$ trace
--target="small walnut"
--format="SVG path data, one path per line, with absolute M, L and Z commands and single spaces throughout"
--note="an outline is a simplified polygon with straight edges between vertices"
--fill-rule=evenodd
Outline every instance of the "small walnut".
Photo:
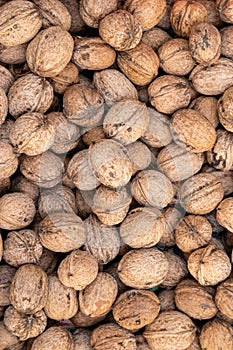
M 217 0 L 216 2 L 216 6 L 219 11 L 220 18 L 221 18 L 224 22 L 233 24 L 233 14 L 232 7 L 233 3 L 232 0 L 222 1 L 224 0 Z
M 80 3 L 80 9 L 79 7 L 80 14 L 84 22 L 90 27 L 98 28 L 100 20 L 110 13 L 116 10 L 117 8 L 117 0 L 110 0 L 106 2 L 104 2 L 101 0 L 81 0 Z
M 25 43 L 29 41 L 37 34 L 40 29 L 42 25 L 42 21 L 38 10 L 36 6 L 31 2 L 26 0 L 17 0 L 10 2 L 8 2 L 0 7 L 0 43 L 7 46 L 13 46 Z
M 64 69 L 71 59 L 73 51 L 74 43 L 73 39 L 69 33 L 65 30 L 58 26 L 53 26 L 39 32 L 33 40 L 29 44 L 26 51 L 26 57 L 28 65 L 32 72 L 40 76 L 45 77 L 53 77 L 57 75 Z M 57 51 L 57 47 L 59 47 L 59 52 Z
M 100 350 L 118 349 L 121 350 L 127 349 L 128 350 L 136 350 L 136 339 L 134 335 L 130 332 L 122 328 L 114 323 L 107 323 L 96 328 L 92 333 L 90 341 L 90 344 L 93 349 Z
M 175 297 L 174 290 L 170 290 L 164 289 L 166 290 L 162 290 L 158 295 L 158 298 L 160 302 L 160 310 L 163 311 L 168 311 L 175 310 L 176 308 L 174 297 Z
M 70 319 L 75 326 L 80 327 L 90 327 L 99 323 L 105 319 L 106 315 L 101 316 L 97 317 L 92 317 L 84 315 L 84 314 L 80 312 L 82 311 L 78 311 L 76 315 Z M 79 350 L 84 350 L 82 349 L 81 349 Z M 92 350 L 90 349 L 89 349 L 87 350 Z
M 233 198 L 231 197 L 224 199 L 219 205 L 217 208 L 216 217 L 217 220 L 220 225 L 221 225 L 231 232 L 233 232 Z
M 179 255 L 166 251 L 164 251 L 165 256 L 168 262 L 168 272 L 164 280 L 161 284 L 162 289 L 163 288 L 167 288 L 169 289 L 175 287 L 183 278 L 187 277 L 188 273 L 187 266 L 186 268 L 186 263 Z
M 157 27 L 156 27 L 144 32 L 142 37 L 142 41 L 156 51 L 158 50 L 160 46 L 166 42 L 171 39 L 171 36 L 165 31 Z
M 0 171 L 0 178 L 1 180 L 9 177 L 15 173 L 17 169 L 18 165 L 18 160 L 17 156 L 14 151 L 13 147 L 8 143 L 0 141 L 0 147 L 1 151 L 0 152 L 1 156 Z
M 188 267 L 189 271 L 194 278 L 203 286 L 212 286 L 217 284 L 226 279 L 230 275 L 231 271 L 231 265 L 230 260 L 225 252 L 214 245 L 211 244 L 204 248 L 200 248 L 191 253 L 188 259 Z
M 217 291 L 215 297 L 215 301 L 218 308 L 223 315 L 233 320 L 232 296 L 233 298 L 233 279 L 231 278 L 230 278 L 221 283 L 217 288 Z
M 226 89 L 223 94 L 218 101 L 217 109 L 218 111 L 219 119 L 221 123 L 227 131 L 233 132 L 233 125 L 232 127 L 233 119 L 233 115 L 232 111 L 233 99 L 232 100 L 233 87 L 229 87 L 231 88 Z
M 214 299 L 214 289 L 210 287 L 204 287 L 200 285 L 195 281 L 190 279 L 186 279 L 178 284 L 175 290 L 175 302 L 178 309 L 194 319 L 203 320 L 209 319 L 213 318 L 216 314 L 218 310 L 215 304 Z
M 7 116 L 8 112 L 8 101 L 5 91 L 0 86 L 0 124 L 3 124 Z
M 25 44 L 21 44 L 14 46 L 7 46 L 0 44 L 0 61 L 7 64 L 21 64 L 25 62 L 26 62 L 26 53 L 27 43 L 23 43 Z
M 221 39 L 221 55 L 231 59 L 233 59 L 233 39 L 232 41 L 233 35 L 233 25 L 222 28 L 220 31 Z
M 187 107 L 189 105 L 191 98 L 191 91 L 190 86 L 187 79 L 173 75 L 165 75 L 157 78 L 151 83 L 148 89 L 149 97 L 151 105 L 157 110 L 162 113 L 171 114 L 175 112 L 176 110 Z
M 119 10 L 111 13 L 107 15 L 100 21 L 99 28 L 99 34 L 102 39 L 116 50 L 119 51 L 123 51 L 131 49 L 137 46 L 141 40 L 142 34 L 142 29 L 139 20 L 129 12 L 124 10 Z
M 232 332 L 232 328 L 229 323 L 220 320 L 216 318 L 216 319 L 210 321 L 204 325 L 201 331 L 200 338 L 200 340 L 201 348 L 207 350 L 217 350 L 222 348 L 223 349 L 231 349 L 233 346 Z
M 91 204 L 93 200 L 94 190 L 90 191 L 81 191 L 78 189 L 77 188 L 75 192 L 76 198 L 76 204 L 78 212 L 78 215 L 83 219 L 85 219 L 92 213 Z
M 76 250 L 71 253 L 63 260 L 59 266 L 58 271 L 58 278 L 65 286 L 73 288 L 76 290 L 82 290 L 96 279 L 98 272 L 98 263 L 96 259 L 93 255 L 88 252 L 83 251 L 79 250 Z
M 90 345 L 90 341 L 91 331 L 86 329 L 80 328 L 76 328 L 74 332 L 72 334 L 75 344 L 75 349 L 73 350 L 91 350 Z
M 224 193 L 222 185 L 219 179 L 217 179 L 214 175 L 210 174 L 201 173 L 192 177 L 184 182 L 181 186 L 179 193 L 181 204 L 188 213 L 201 215 L 209 213 L 216 208 L 216 207 L 220 202 L 223 199 Z
M 3 321 L 0 321 L 0 340 L 1 338 L 0 346 L 0 350 L 7 350 L 14 349 L 13 346 L 17 346 L 19 344 L 19 340 L 18 337 L 15 336 L 9 331 L 8 330 L 4 324 Z
M 10 291 L 10 298 L 11 302 L 14 307 L 18 312 L 28 314 L 32 314 L 43 309 L 46 303 L 48 294 L 48 281 L 47 274 L 43 271 L 41 267 L 31 264 L 26 264 L 19 267 L 14 276 L 11 284 Z
M 217 100 L 215 97 L 211 97 L 201 96 L 192 101 L 189 107 L 190 108 L 191 108 L 202 114 L 206 119 L 208 119 L 215 129 L 217 127 L 219 123 L 219 119 L 217 109 Z M 209 1 L 211 0 L 206 0 Z
M 170 19 L 172 28 L 177 35 L 185 38 L 189 37 L 191 27 L 196 23 L 206 21 L 208 16 L 207 10 L 204 5 L 196 1 L 192 0 L 176 0 L 172 7 L 170 15 Z
M 37 337 L 33 343 L 31 350 L 42 350 L 44 349 L 49 350 L 53 350 L 55 346 L 57 350 L 74 350 L 74 341 L 70 332 L 64 328 L 62 327 L 56 327 L 54 326 L 49 328 L 43 333 L 38 337 Z
M 12 280 L 16 272 L 16 269 L 10 266 L 6 265 L 0 265 L 0 306 L 7 306 L 11 304 L 10 297 L 10 288 Z
M 158 350 L 156 349 L 165 350 L 182 350 L 187 349 L 187 347 L 191 345 L 195 337 L 196 328 L 194 324 L 190 318 L 186 315 L 180 312 L 171 310 L 173 311 L 165 311 L 161 312 L 157 318 L 149 325 L 147 325 L 143 334 L 152 350 Z
M 119 277 L 125 285 L 129 286 L 133 288 L 144 289 L 149 289 L 154 287 L 162 283 L 165 279 L 168 272 L 168 262 L 165 256 L 162 252 L 157 249 L 153 248 L 142 249 L 143 248 L 138 250 L 132 250 L 125 254 L 119 263 L 118 268 L 118 273 Z
M 80 247 L 84 244 L 86 239 L 86 235 L 84 223 L 81 218 L 73 213 L 55 213 L 47 216 L 41 221 L 38 227 L 38 231 L 39 237 L 41 242 L 44 247 L 51 250 L 55 252 L 67 252 L 71 251 Z
M 6 309 L 4 316 L 4 323 L 6 327 L 12 334 L 16 336 L 22 341 L 32 338 L 36 337 L 41 334 L 45 330 L 47 322 L 47 318 L 43 310 L 38 311 L 32 314 L 28 315 L 23 314 L 18 312 L 14 307 L 11 306 Z
M 184 215 L 184 213 L 180 210 L 173 206 L 169 206 L 164 210 L 163 214 L 165 218 L 166 224 L 166 226 L 164 234 L 162 235 L 160 240 L 158 244 L 163 247 L 171 247 L 175 245 L 175 228 L 177 227 Z

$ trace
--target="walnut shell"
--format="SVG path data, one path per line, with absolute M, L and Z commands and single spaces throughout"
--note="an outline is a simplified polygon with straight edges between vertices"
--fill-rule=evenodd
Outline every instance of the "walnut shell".
M 0 179 L 4 179 L 9 177 L 15 173 L 17 169 L 18 165 L 18 160 L 17 156 L 14 151 L 13 147 L 8 143 L 0 141 L 0 153 L 1 157 L 0 170 Z
M 220 16 L 218 9 L 216 5 L 216 1 L 214 0 L 196 0 L 200 3 L 205 6 L 205 7 L 207 11 L 207 22 L 208 22 L 218 27 L 222 25 L 223 24 L 221 19 Z
M 84 315 L 84 314 L 80 312 L 82 311 L 78 311 L 76 315 L 70 319 L 75 326 L 80 327 L 89 327 L 99 323 L 103 320 L 105 319 L 106 315 L 97 317 L 92 317 Z M 84 349 L 79 349 L 82 350 Z M 91 349 L 86 349 L 89 350 Z
M 96 328 L 92 333 L 90 341 L 90 345 L 96 350 L 105 350 L 114 349 L 125 350 L 123 349 L 132 350 L 136 350 L 136 339 L 134 335 L 129 331 L 122 328 L 114 323 L 107 323 Z
M 79 9 L 80 7 L 80 3 L 76 3 L 78 2 L 75 0 L 60 0 L 60 2 L 64 4 L 71 16 L 71 22 L 70 33 L 74 33 L 75 34 L 79 32 L 85 28 L 85 24 L 81 17 Z
M 133 170 L 134 174 L 139 171 L 145 169 L 150 165 L 152 157 L 152 154 L 149 148 L 143 143 L 139 141 L 135 142 L 125 146 L 128 152 L 129 156 L 133 163 Z
M 159 245 L 163 247 L 171 247 L 175 245 L 175 228 L 177 227 L 184 215 L 184 213 L 173 206 L 169 206 L 164 210 L 163 214 L 166 222 L 166 226 L 164 234 L 161 237 L 160 242 L 159 240 Z
M 9 265 L 17 267 L 21 265 L 29 263 L 33 263 L 37 264 L 43 252 L 43 248 L 36 233 L 32 230 L 26 229 L 24 230 L 16 231 L 12 231 L 8 233 L 6 240 L 4 242 L 4 250 L 3 255 L 4 259 Z
M 0 340 L 1 338 L 0 345 L 0 350 L 8 350 L 13 349 L 14 344 L 15 346 L 18 345 L 19 341 L 18 337 L 15 336 L 9 331 L 8 330 L 4 324 L 3 321 L 0 321 Z
M 9 89 L 12 85 L 14 82 L 14 77 L 10 71 L 5 67 L 1 65 L 0 66 L 0 87 L 5 91 L 3 92 L 7 93 Z
M 98 28 L 100 20 L 110 13 L 116 10 L 117 8 L 117 0 L 110 0 L 106 2 L 104 2 L 101 0 L 83 0 L 81 1 L 80 2 L 80 14 L 84 22 L 90 27 Z
M 18 312 L 14 307 L 11 306 L 6 309 L 4 316 L 4 323 L 8 330 L 14 335 L 18 337 L 21 341 L 25 341 L 29 338 L 34 338 L 41 334 L 45 330 L 47 322 L 47 318 L 43 310 L 38 311 L 30 315 L 26 315 Z
M 118 53 L 117 59 L 117 63 L 122 72 L 136 85 L 143 86 L 149 84 L 158 74 L 159 63 L 159 59 L 157 55 L 152 48 L 145 43 L 141 42 L 135 48 L 128 50 L 123 51 Z
M 78 82 L 79 80 L 79 73 L 78 69 L 74 63 L 69 62 L 65 68 L 57 75 L 54 77 L 50 79 L 52 85 L 55 92 L 59 94 L 64 94 L 65 90 L 70 86 L 73 84 Z
M 7 46 L 13 46 L 25 43 L 31 40 L 37 33 L 40 29 L 42 25 L 42 21 L 39 14 L 38 10 L 32 2 L 24 0 L 15 0 L 17 1 L 8 2 L 0 7 L 0 43 Z
M 192 177 L 184 182 L 181 186 L 179 191 L 180 201 L 182 206 L 188 213 L 200 215 L 209 213 L 216 208 L 223 198 L 224 194 L 223 188 L 220 181 L 214 175 L 210 174 L 201 173 Z
M 220 18 L 221 18 L 224 22 L 233 24 L 233 19 L 232 4 L 232 0 L 223 1 L 221 0 L 217 0 L 216 2 L 216 6 L 219 11 Z
M 123 10 L 119 10 L 111 13 L 107 15 L 100 21 L 99 28 L 99 34 L 102 39 L 116 50 L 119 51 L 123 51 L 131 49 L 137 46 L 141 40 L 142 34 L 142 29 L 140 23 L 137 18 L 133 16 L 130 12 Z
M 232 97 L 233 87 L 229 87 L 231 88 L 226 89 L 223 94 L 218 101 L 217 109 L 218 111 L 219 119 L 221 123 L 227 131 L 233 132 L 232 121 L 233 121 L 232 106 L 233 100 L 232 102 Z
M 168 272 L 168 262 L 165 256 L 162 252 L 157 249 L 153 248 L 142 249 L 143 248 L 139 250 L 132 250 L 125 254 L 119 263 L 118 268 L 118 273 L 119 277 L 124 284 L 133 288 L 144 289 L 149 289 L 154 287 L 162 283 L 165 279 Z
M 9 137 L 12 128 L 14 124 L 14 121 L 12 119 L 8 119 L 8 117 L 5 122 L 2 124 L 0 124 L 0 140 L 3 142 L 11 144 L 10 143 L 10 135 Z
M 9 112 L 14 118 L 18 118 L 19 116 L 24 114 L 28 112 L 35 112 L 44 113 L 48 110 L 52 103 L 54 94 L 53 93 L 53 89 L 50 83 L 44 78 L 35 75 L 30 73 L 21 77 L 14 82 L 11 87 L 9 91 L 8 97 L 9 101 Z
M 97 126 L 92 128 L 86 128 L 88 129 L 83 128 L 82 131 L 82 141 L 83 141 L 85 145 L 90 146 L 91 144 L 96 142 L 100 140 L 105 138 L 105 134 L 102 125 Z
M 3 245 L 2 236 L 0 232 L 0 261 L 1 263 L 3 252 Z
M 204 325 L 201 331 L 200 338 L 201 349 L 212 350 L 216 350 L 221 349 L 221 347 L 225 349 L 230 349 L 233 347 L 232 332 L 232 327 L 226 322 L 217 319 L 213 319 L 215 320 L 210 321 Z
M 175 299 L 176 307 L 181 311 L 185 313 L 192 318 L 200 320 L 204 320 L 213 318 L 216 314 L 218 310 L 215 304 L 214 299 L 214 289 L 201 286 L 195 280 L 188 279 L 179 283 L 175 290 Z
M 29 44 L 26 51 L 26 56 L 27 62 L 32 72 L 38 75 L 45 77 L 53 77 L 60 73 L 64 69 L 71 59 L 73 51 L 74 42 L 70 34 L 59 26 L 53 26 L 48 28 L 41 31 Z M 56 51 L 59 45 L 59 53 Z
M 90 215 L 85 221 L 85 224 L 87 233 L 87 237 L 85 245 L 85 249 L 94 256 L 97 260 L 99 264 L 106 264 L 111 261 L 118 255 L 121 243 L 118 231 L 116 227 L 112 226 L 108 226 L 99 221 L 94 215 Z
M 142 37 L 142 41 L 156 51 L 158 50 L 160 46 L 166 42 L 171 39 L 171 36 L 165 31 L 160 28 L 156 27 L 144 32 Z
M 55 345 L 57 350 L 74 350 L 74 341 L 70 332 L 67 330 L 61 327 L 50 327 L 43 333 L 38 337 L 37 337 L 33 343 L 31 350 L 41 350 L 46 348 L 46 350 L 53 350 Z
M 78 212 L 78 214 L 82 219 L 86 219 L 92 212 L 92 210 L 90 206 L 93 200 L 94 190 L 90 191 L 81 191 L 78 189 L 77 188 L 75 192 L 76 194 L 76 204 Z
M 233 297 L 233 279 L 229 278 L 220 284 L 217 288 L 216 294 L 215 297 L 215 301 L 218 308 L 223 315 L 233 320 L 232 295 Z
M 0 44 L 0 61 L 7 64 L 21 64 L 25 62 L 26 62 L 26 53 L 27 43 L 23 43 L 25 44 L 21 44 L 14 46 L 7 46 Z
M 161 284 L 162 289 L 163 288 L 172 288 L 176 286 L 183 278 L 187 277 L 188 273 L 187 267 L 186 266 L 186 262 L 178 255 L 164 250 L 164 254 L 168 262 L 168 272 L 164 280 Z
M 158 316 L 160 309 L 160 303 L 158 298 L 153 292 L 144 290 L 131 290 L 123 293 L 116 301 L 113 306 L 113 315 L 116 322 L 122 327 L 129 330 L 134 331 L 139 329 L 150 323 Z M 136 309 L 136 315 L 134 314 Z
M 233 25 L 222 28 L 220 31 L 221 39 L 221 55 L 231 59 L 233 59 L 233 39 L 232 41 Z
M 161 113 L 170 114 L 174 113 L 176 110 L 187 107 L 189 105 L 191 98 L 191 92 L 190 87 L 188 82 L 185 78 L 172 75 L 165 75 L 157 78 L 150 84 L 148 90 L 150 102 L 153 107 Z
M 224 199 L 219 205 L 217 208 L 216 217 L 217 220 L 220 225 L 224 227 L 231 232 L 233 232 L 233 218 L 232 214 L 233 210 L 233 198 L 231 197 Z
M 16 272 L 16 269 L 10 266 L 6 265 L 0 265 L 0 306 L 7 306 L 11 304 L 10 297 L 10 288 L 12 280 Z
M 19 175 L 13 178 L 11 184 L 11 191 L 16 192 L 20 192 L 24 193 L 30 197 L 34 202 L 35 203 L 37 202 L 39 195 L 39 190 L 38 186 L 34 184 L 23 176 L 21 175 Z
M 84 244 L 86 239 L 86 235 L 84 223 L 81 218 L 73 213 L 55 213 L 47 216 L 41 221 L 39 225 L 38 230 L 39 237 L 41 242 L 44 247 L 51 250 L 55 252 L 67 252 L 71 251 L 80 247 Z
M 63 260 L 59 266 L 58 271 L 58 278 L 65 286 L 73 288 L 76 290 L 82 290 L 96 279 L 98 272 L 98 263 L 96 259 L 93 255 L 88 252 L 83 251 L 79 250 L 76 250 L 71 253 Z
M 195 337 L 196 328 L 191 319 L 186 315 L 180 312 L 176 311 L 164 311 L 149 325 L 147 325 L 143 334 L 152 350 L 160 349 L 161 350 L 183 350 L 190 346 L 193 341 Z
M 0 88 L 0 124 L 3 124 L 7 116 L 8 112 L 8 100 L 6 94 L 2 88 Z
M 107 273 L 100 272 L 94 281 L 79 292 L 79 303 L 81 312 L 88 316 L 95 317 L 99 316 L 104 315 L 109 312 L 116 298 L 118 290 L 117 283 L 115 279 L 111 275 Z
M 203 286 L 208 286 L 215 285 L 226 279 L 230 275 L 231 271 L 231 265 L 230 260 L 225 252 L 214 245 L 211 244 L 203 248 L 200 248 L 191 253 L 188 259 L 188 267 L 189 271 L 194 278 Z
M 73 338 L 75 342 L 75 350 L 90 350 L 90 339 L 91 331 L 86 329 L 78 328 L 76 328 L 74 332 L 72 334 Z
M 38 262 L 37 261 L 37 265 L 41 267 L 48 275 L 52 274 L 55 270 L 57 265 L 58 259 L 58 257 L 56 253 L 46 249 L 46 248 L 43 247 L 43 251 L 41 256 Z
M 138 99 L 138 94 L 136 89 L 134 85 L 130 81 L 130 80 L 126 78 L 124 74 L 123 74 L 117 70 L 113 69 L 107 69 L 99 72 L 95 72 L 93 80 L 96 87 L 99 92 L 104 98 L 106 105 L 110 106 L 117 102 L 127 99 L 131 99 L 136 100 Z
M 174 296 L 175 298 L 174 290 L 163 289 L 158 295 L 158 298 L 160 302 L 160 310 L 162 311 L 166 311 L 175 310 L 176 308 L 175 301 Z
M 28 314 L 32 314 L 43 309 L 46 303 L 48 294 L 48 279 L 46 274 L 41 267 L 31 264 L 27 264 L 19 267 L 14 276 L 11 284 L 10 291 L 10 298 L 11 302 L 14 307 L 18 312 Z
M 233 135 L 225 130 L 219 129 L 217 131 L 217 139 L 215 144 L 213 148 L 207 152 L 207 160 L 210 165 L 215 167 L 217 169 L 225 171 L 229 171 L 232 167 L 233 163 L 233 150 L 232 146 L 233 142 Z
M 214 97 L 201 96 L 192 101 L 192 102 L 189 107 L 190 108 L 191 108 L 202 114 L 205 118 L 209 120 L 214 127 L 215 128 L 217 127 L 219 123 L 219 119 L 217 109 L 217 99 Z M 211 0 L 206 0 L 209 1 Z
M 23 228 L 27 226 L 32 222 L 36 212 L 34 204 L 32 199 L 28 195 L 21 193 L 13 192 L 15 193 L 10 193 L 6 194 L 0 198 L 0 228 L 7 230 L 17 230 Z

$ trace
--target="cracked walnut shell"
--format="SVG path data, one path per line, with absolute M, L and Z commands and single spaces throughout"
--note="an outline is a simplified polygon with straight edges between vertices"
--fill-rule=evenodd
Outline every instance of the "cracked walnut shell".
M 207 152 L 207 160 L 209 164 L 219 170 L 228 171 L 232 168 L 233 162 L 233 135 L 229 132 L 225 131 L 227 130 L 218 129 L 217 132 L 217 139 L 215 144 L 213 148 Z

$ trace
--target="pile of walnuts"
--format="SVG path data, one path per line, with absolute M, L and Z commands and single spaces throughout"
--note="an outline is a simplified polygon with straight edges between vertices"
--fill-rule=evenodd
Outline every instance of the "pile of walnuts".
M 233 289 L 232 266 L 233 230 L 233 0 L 213 0 L 0 0 L 0 350 L 233 350 Z

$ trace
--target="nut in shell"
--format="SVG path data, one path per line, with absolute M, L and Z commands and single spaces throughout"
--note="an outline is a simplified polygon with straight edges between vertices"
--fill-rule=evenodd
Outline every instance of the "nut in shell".
M 46 348 L 48 350 L 53 350 L 55 345 L 57 350 L 73 350 L 74 348 L 74 341 L 70 332 L 64 328 L 62 327 L 56 327 L 54 326 L 49 328 L 43 333 L 38 337 L 37 337 L 33 343 L 31 350 L 41 350 Z
M 233 132 L 232 122 L 233 120 L 233 116 L 232 109 L 233 101 L 232 96 L 233 88 L 231 87 L 227 89 L 226 89 L 223 94 L 218 101 L 217 109 L 218 111 L 219 116 L 219 120 L 226 130 Z
M 201 331 L 200 338 L 201 349 L 212 350 L 218 350 L 219 348 L 230 349 L 233 347 L 232 332 L 232 328 L 229 323 L 222 321 L 217 318 L 213 319 L 215 320 L 210 321 L 204 325 Z
M 9 143 L 0 141 L 0 153 L 1 157 L 0 170 L 0 178 L 1 180 L 9 177 L 15 173 L 18 167 L 18 159 L 16 153 L 15 153 L 13 148 Z
M 117 8 L 117 0 L 110 0 L 106 2 L 104 2 L 100 0 L 83 0 L 81 1 L 80 2 L 80 9 L 79 7 L 80 14 L 84 22 L 90 27 L 98 28 L 100 20 L 110 13 L 116 10 Z
M 12 281 L 13 278 L 16 272 L 16 269 L 8 265 L 0 265 L 0 306 L 3 307 L 7 306 L 11 304 L 10 297 L 10 288 Z
M 219 205 L 217 208 L 216 218 L 218 223 L 222 226 L 224 227 L 231 232 L 233 232 L 233 215 L 232 217 L 233 209 L 233 198 L 231 197 L 224 199 Z

